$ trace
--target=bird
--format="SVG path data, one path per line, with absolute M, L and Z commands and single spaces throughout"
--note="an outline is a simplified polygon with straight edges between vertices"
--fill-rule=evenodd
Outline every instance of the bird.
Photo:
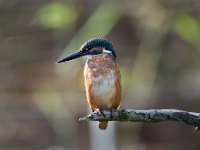
M 116 62 L 116 53 L 113 44 L 105 38 L 94 38 L 87 41 L 81 46 L 79 50 L 65 57 L 59 61 L 57 63 L 61 63 L 75 59 L 83 56 L 87 58 L 84 68 L 84 79 L 86 95 L 87 100 L 92 112 L 96 112 L 101 114 L 103 110 L 113 110 L 110 112 L 119 108 L 121 101 L 122 94 L 121 81 L 121 76 L 119 68 Z M 107 127 L 108 123 L 107 121 L 100 121 L 99 124 L 99 128 L 104 131 Z

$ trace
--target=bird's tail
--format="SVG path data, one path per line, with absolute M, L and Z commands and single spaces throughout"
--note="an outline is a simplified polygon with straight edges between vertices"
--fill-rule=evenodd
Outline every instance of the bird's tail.
M 99 129 L 104 130 L 106 130 L 108 123 L 107 121 L 101 121 L 103 122 L 99 122 Z

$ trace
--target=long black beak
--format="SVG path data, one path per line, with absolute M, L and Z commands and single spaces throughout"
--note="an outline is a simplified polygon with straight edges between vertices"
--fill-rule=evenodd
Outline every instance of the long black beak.
M 67 61 L 78 58 L 82 56 L 87 55 L 81 51 L 78 51 L 74 53 L 70 55 L 69 55 L 57 62 L 58 63 L 66 62 Z

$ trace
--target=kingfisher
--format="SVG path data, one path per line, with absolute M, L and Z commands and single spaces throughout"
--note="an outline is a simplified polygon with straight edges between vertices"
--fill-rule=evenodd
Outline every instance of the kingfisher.
M 84 77 L 86 96 L 89 105 L 92 110 L 92 112 L 102 113 L 103 110 L 111 110 L 111 112 L 119 107 L 121 100 L 122 95 L 121 88 L 121 78 L 120 71 L 117 64 L 116 63 L 116 53 L 112 43 L 107 40 L 108 39 L 102 38 L 93 38 L 84 43 L 77 52 L 75 52 L 72 54 L 67 56 L 59 61 L 57 62 L 60 63 L 64 62 L 84 56 L 86 56 L 87 60 L 84 67 Z M 106 121 L 100 121 L 99 124 L 99 128 L 104 131 L 107 127 L 108 122 Z

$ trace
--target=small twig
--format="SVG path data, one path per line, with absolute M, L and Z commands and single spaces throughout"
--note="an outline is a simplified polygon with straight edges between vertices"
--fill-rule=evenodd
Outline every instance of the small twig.
M 189 112 L 175 109 L 157 109 L 143 110 L 123 109 L 120 109 L 112 111 L 110 110 L 103 110 L 101 114 L 94 112 L 87 116 L 80 118 L 79 121 L 123 121 L 142 122 L 151 122 L 156 123 L 154 122 L 171 121 L 178 121 L 183 122 L 187 124 L 192 125 L 194 126 L 196 130 L 199 130 L 200 126 L 200 113 L 193 112 Z

